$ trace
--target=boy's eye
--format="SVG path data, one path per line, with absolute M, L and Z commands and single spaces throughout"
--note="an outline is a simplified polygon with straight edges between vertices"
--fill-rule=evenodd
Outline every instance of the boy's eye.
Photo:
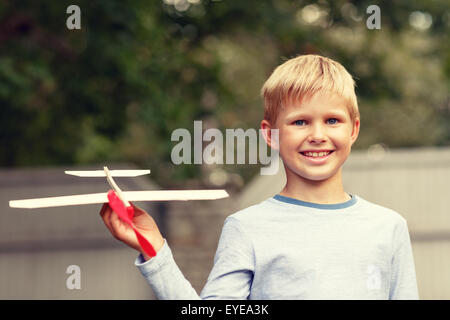
M 326 121 L 330 124 L 337 124 L 338 123 L 338 119 L 334 118 L 331 118 Z
M 294 125 L 301 126 L 305 124 L 305 121 L 303 120 L 296 120 L 294 123 Z

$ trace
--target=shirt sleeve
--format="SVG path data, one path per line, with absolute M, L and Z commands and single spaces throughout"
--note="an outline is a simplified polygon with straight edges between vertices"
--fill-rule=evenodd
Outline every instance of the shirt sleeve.
M 238 220 L 230 216 L 225 222 L 219 241 L 218 248 L 214 260 L 214 265 L 207 282 L 201 294 L 203 299 L 223 299 L 241 300 L 249 298 L 255 267 L 255 262 L 253 246 L 250 240 L 244 232 Z
M 254 265 L 253 249 L 250 242 L 244 234 L 237 220 L 229 217 L 225 222 L 219 241 L 218 248 L 215 255 L 213 268 L 209 276 L 206 284 L 200 296 L 197 293 L 190 283 L 183 275 L 173 258 L 172 253 L 166 241 L 157 255 L 148 261 L 144 261 L 141 255 L 136 259 L 135 264 L 152 288 L 157 298 L 163 300 L 167 299 L 174 300 L 182 299 L 185 300 L 208 299 L 247 299 L 250 293 L 250 289 L 253 277 Z
M 414 300 L 419 299 L 415 269 L 414 261 L 410 238 L 407 225 L 406 220 L 402 220 L 402 223 L 398 226 L 397 231 L 394 237 L 394 247 L 391 270 L 391 283 L 389 295 L 389 300 Z
M 146 262 L 140 254 L 135 261 L 135 264 L 153 290 L 157 299 L 162 300 L 194 300 L 201 299 L 190 283 L 184 276 L 175 262 L 170 248 L 165 239 L 163 246 L 156 256 L 147 261 Z

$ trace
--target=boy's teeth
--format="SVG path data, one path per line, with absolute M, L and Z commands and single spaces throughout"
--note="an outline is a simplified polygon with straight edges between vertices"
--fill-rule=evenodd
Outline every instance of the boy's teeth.
M 320 157 L 328 155 L 331 152 L 305 152 L 304 154 L 307 156 L 314 157 L 320 156 L 318 157 Z

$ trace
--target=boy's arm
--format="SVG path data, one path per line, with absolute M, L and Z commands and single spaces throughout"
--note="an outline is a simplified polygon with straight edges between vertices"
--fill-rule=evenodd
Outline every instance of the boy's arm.
M 225 221 L 214 260 L 214 265 L 207 282 L 201 294 L 203 299 L 230 299 L 234 300 L 249 299 L 252 282 L 255 269 L 255 260 L 253 244 L 243 230 L 238 220 L 232 217 L 228 217 Z
M 166 241 L 164 243 L 161 249 L 156 256 L 147 261 L 146 262 L 141 253 L 135 261 L 135 265 L 136 265 L 155 293 L 157 299 L 162 300 L 196 300 L 200 298 L 195 290 L 186 278 L 185 278 L 174 260 L 171 250 Z
M 145 262 L 141 255 L 138 258 L 135 263 L 154 291 L 157 299 L 184 299 L 189 300 L 200 299 L 247 299 L 249 295 L 251 284 L 253 278 L 254 262 L 253 251 L 251 244 L 242 232 L 237 221 L 233 219 L 228 218 L 225 223 L 219 242 L 218 248 L 214 260 L 214 266 L 200 297 L 192 287 L 188 280 L 184 277 L 174 260 L 170 249 L 166 241 L 157 256 Z
M 414 261 L 410 238 L 407 225 L 406 220 L 402 220 L 402 222 L 399 226 L 394 237 L 394 249 L 391 268 L 391 283 L 389 295 L 389 300 L 412 300 L 419 299 L 416 277 Z

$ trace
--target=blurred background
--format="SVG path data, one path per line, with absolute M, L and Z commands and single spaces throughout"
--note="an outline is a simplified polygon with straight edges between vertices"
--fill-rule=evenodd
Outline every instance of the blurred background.
M 225 200 L 138 204 L 155 216 L 182 270 L 198 291 L 203 287 L 211 267 L 221 228 L 227 215 L 276 194 L 284 184 L 283 172 L 275 176 L 260 176 L 258 165 L 174 165 L 171 160 L 171 132 L 180 127 L 193 132 L 194 120 L 202 120 L 204 129 L 258 128 L 264 112 L 259 90 L 275 66 L 299 54 L 318 53 L 341 62 L 355 78 L 361 116 L 361 132 L 344 170 L 346 190 L 397 211 L 408 220 L 413 246 L 420 293 L 422 299 L 450 299 L 450 213 L 449 209 L 450 173 L 450 3 L 444 0 L 384 1 L 191 0 L 119 1 L 41 1 L 2 0 L 0 7 L 0 299 L 153 299 L 153 294 L 133 264 L 136 253 L 110 237 L 98 216 L 99 206 L 70 207 L 31 211 L 9 208 L 8 200 L 104 191 L 109 187 L 103 179 L 85 180 L 63 175 L 66 169 L 133 168 L 151 169 L 151 176 L 135 179 L 118 179 L 124 190 L 208 188 L 225 188 L 231 195 Z M 66 285 L 66 267 L 74 264 L 81 268 L 81 289 L 69 290 Z M 81 9 L 81 29 L 68 30 L 66 8 L 74 3 Z M 371 14 L 365 11 L 371 5 L 379 5 L 382 29 L 369 30 L 366 23 Z

